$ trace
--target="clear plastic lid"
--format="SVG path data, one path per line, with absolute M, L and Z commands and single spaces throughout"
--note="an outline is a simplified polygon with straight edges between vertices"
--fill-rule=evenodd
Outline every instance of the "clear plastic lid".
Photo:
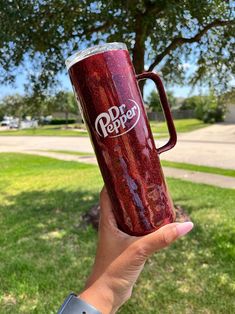
M 123 43 L 115 42 L 111 43 L 110 43 L 99 45 L 94 46 L 77 52 L 70 56 L 65 62 L 67 69 L 68 71 L 72 65 L 73 66 L 76 63 L 92 55 L 104 52 L 111 50 L 127 50 L 127 46 Z

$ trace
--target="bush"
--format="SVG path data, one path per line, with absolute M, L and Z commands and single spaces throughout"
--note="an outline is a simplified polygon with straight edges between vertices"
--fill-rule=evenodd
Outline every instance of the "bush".
M 211 92 L 209 96 L 201 96 L 199 101 L 197 101 L 196 107 L 195 109 L 196 117 L 206 123 L 210 123 L 221 122 L 224 120 L 224 117 L 226 110 L 224 105 L 218 101 L 218 98 Z
M 67 119 L 69 120 L 63 119 L 54 119 L 52 120 L 51 120 L 49 124 L 52 125 L 59 125 L 69 123 L 67 124 L 72 124 L 77 122 L 76 119 Z
M 199 104 L 201 100 L 201 96 L 190 96 L 192 97 L 185 98 L 183 101 L 183 102 L 180 107 L 181 110 L 193 110 L 191 109 L 195 110 L 198 105 Z
M 161 112 L 162 110 L 162 108 L 159 95 L 158 94 L 155 90 L 152 90 L 152 91 L 148 97 L 147 99 L 147 103 L 152 112 Z M 174 107 L 176 103 L 176 99 L 171 91 L 169 91 L 168 93 L 167 91 L 167 96 L 168 102 L 170 106 L 170 107 Z
M 210 123 L 221 122 L 224 120 L 225 110 L 226 112 L 225 107 L 223 103 L 219 101 L 212 91 L 211 91 L 209 95 L 205 96 L 193 96 L 185 99 L 182 104 L 180 108 L 180 109 L 184 110 L 185 109 L 192 109 L 195 111 L 196 117 L 206 123 Z
M 4 113 L 0 111 L 0 121 L 2 121 L 4 117 Z

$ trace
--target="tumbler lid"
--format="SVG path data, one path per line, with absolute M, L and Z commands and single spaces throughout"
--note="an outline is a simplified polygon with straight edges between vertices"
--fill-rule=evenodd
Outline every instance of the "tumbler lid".
M 111 43 L 108 43 L 100 45 L 98 45 L 85 49 L 82 50 L 75 53 L 66 59 L 65 63 L 67 68 L 68 71 L 72 65 L 73 66 L 76 63 L 88 57 L 93 55 L 111 50 L 127 50 L 127 48 L 126 44 L 119 42 L 115 42 Z

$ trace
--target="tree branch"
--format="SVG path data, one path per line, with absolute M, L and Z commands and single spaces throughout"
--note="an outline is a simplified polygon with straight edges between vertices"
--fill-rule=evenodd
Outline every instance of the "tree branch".
M 102 31 L 103 31 L 108 27 L 111 25 L 111 21 L 109 20 L 104 23 L 96 27 L 91 27 L 88 31 L 87 29 L 86 34 L 91 34 L 95 32 Z
M 149 67 L 148 71 L 152 71 L 156 65 L 158 65 L 166 55 L 168 55 L 171 51 L 180 46 L 181 46 L 186 43 L 191 43 L 198 42 L 201 38 L 204 35 L 211 29 L 215 27 L 231 25 L 235 24 L 235 20 L 224 21 L 218 20 L 214 20 L 214 21 L 210 23 L 207 25 L 193 37 L 189 38 L 177 37 L 175 37 L 172 41 L 166 48 L 163 52 L 156 56 L 156 57 L 154 61 Z
M 109 20 L 104 23 L 98 26 L 93 26 L 86 30 L 85 29 L 83 33 L 77 33 L 72 35 L 72 37 L 75 37 L 80 36 L 80 37 L 85 35 L 87 36 L 99 31 L 103 31 L 107 29 L 107 27 L 108 27 L 112 24 L 110 20 Z

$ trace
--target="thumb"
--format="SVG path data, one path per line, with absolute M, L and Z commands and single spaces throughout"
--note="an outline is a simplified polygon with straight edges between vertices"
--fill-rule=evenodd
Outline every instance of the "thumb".
M 164 226 L 158 230 L 141 238 L 138 242 L 140 242 L 138 244 L 142 247 L 142 251 L 145 251 L 146 256 L 150 256 L 151 255 L 155 252 L 169 245 L 177 239 L 192 230 L 193 226 L 194 226 L 192 222 L 186 222 L 182 223 L 174 223 L 168 224 Z

